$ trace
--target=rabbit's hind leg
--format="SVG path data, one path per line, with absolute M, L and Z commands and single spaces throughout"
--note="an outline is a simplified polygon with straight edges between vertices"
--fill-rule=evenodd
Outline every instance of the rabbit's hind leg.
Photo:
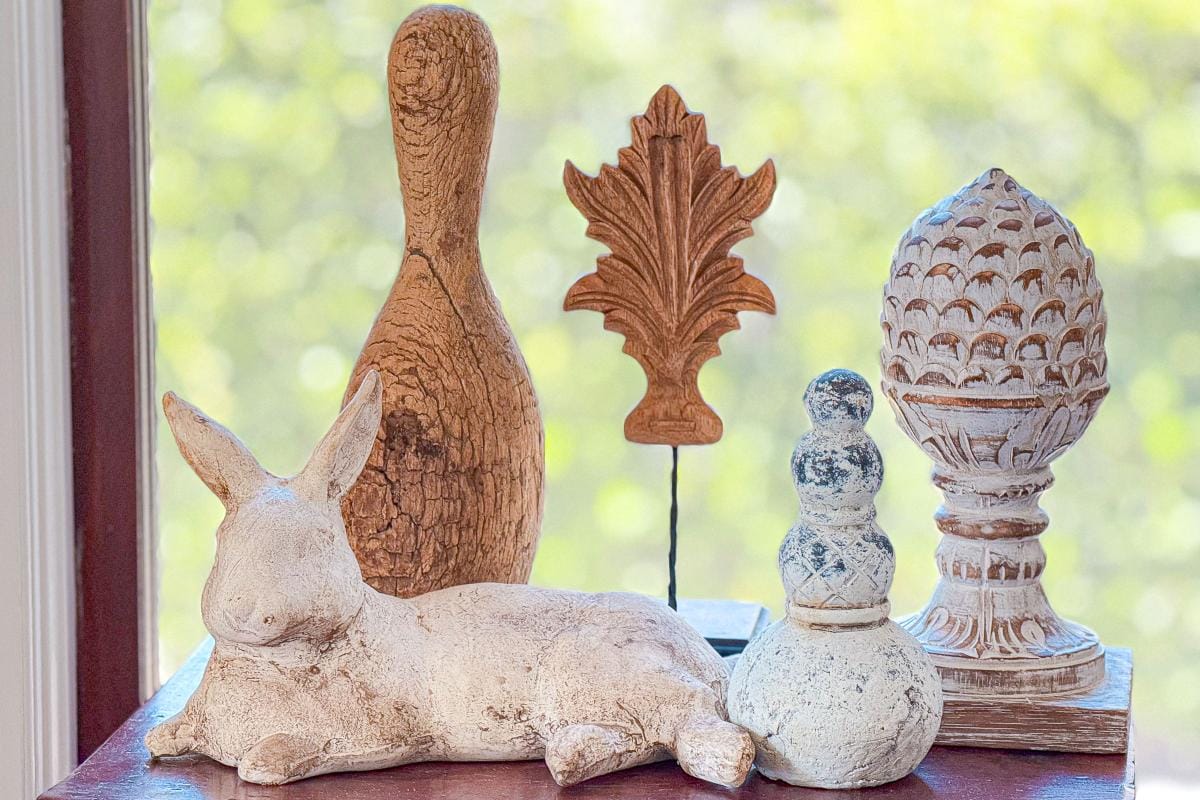
M 545 761 L 555 781 L 561 786 L 569 786 L 604 774 L 666 758 L 668 754 L 664 748 L 646 741 L 644 737 L 616 726 L 583 723 L 568 725 L 554 732 L 546 742 Z
M 738 786 L 744 781 L 755 756 L 755 747 L 749 734 L 738 726 L 712 714 L 698 713 L 686 721 L 677 733 L 673 750 L 681 768 L 690 775 L 703 780 L 732 787 Z

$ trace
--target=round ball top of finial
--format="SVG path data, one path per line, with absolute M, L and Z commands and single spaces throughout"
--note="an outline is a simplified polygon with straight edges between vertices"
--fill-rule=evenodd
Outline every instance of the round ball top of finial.
M 815 426 L 848 425 L 862 428 L 873 410 L 873 396 L 869 383 L 860 375 L 847 369 L 834 369 L 821 374 L 810 383 L 804 394 L 804 402 L 809 417 Z
M 793 452 L 791 464 L 794 484 L 802 502 L 803 513 L 815 517 L 856 519 L 873 517 L 872 499 L 881 486 L 883 473 L 882 459 L 876 446 L 864 430 L 864 424 L 872 412 L 873 398 L 870 386 L 863 377 L 850 370 L 836 369 L 823 373 L 811 382 L 804 394 L 804 402 L 814 427 L 800 438 Z

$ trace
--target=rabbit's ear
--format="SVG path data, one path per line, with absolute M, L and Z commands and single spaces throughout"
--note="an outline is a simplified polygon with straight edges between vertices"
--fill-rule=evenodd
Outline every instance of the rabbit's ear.
M 270 476 L 260 465 L 243 443 L 227 429 L 172 392 L 168 392 L 162 398 L 164 413 L 181 454 L 204 483 L 216 494 L 227 510 L 231 510 L 261 487 Z
M 305 467 L 296 480 L 303 485 L 309 496 L 315 499 L 338 499 L 347 492 L 359 476 L 375 443 L 381 416 L 382 389 L 379 373 L 371 369 L 363 378 L 357 391 L 342 411 L 327 434 L 317 446 Z

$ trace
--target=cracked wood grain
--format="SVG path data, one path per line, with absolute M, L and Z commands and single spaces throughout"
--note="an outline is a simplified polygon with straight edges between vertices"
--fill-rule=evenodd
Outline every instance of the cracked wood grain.
M 541 419 L 528 370 L 481 266 L 478 239 L 480 208 L 497 100 L 497 54 L 489 31 L 477 16 L 452 6 L 430 6 L 416 11 L 399 27 L 391 48 L 387 71 L 396 155 L 405 211 L 405 249 L 399 275 L 375 322 L 352 373 L 344 401 L 349 401 L 366 372 L 378 369 L 383 379 L 383 413 L 378 438 L 362 475 L 341 506 L 351 544 L 367 582 L 380 591 L 405 597 L 459 584 L 490 581 L 519 583 L 528 580 L 541 523 L 544 458 Z

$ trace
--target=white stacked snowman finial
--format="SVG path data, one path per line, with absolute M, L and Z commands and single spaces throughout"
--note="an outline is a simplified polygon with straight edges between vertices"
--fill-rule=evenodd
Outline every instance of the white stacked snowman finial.
M 799 518 L 780 546 L 779 567 L 787 597 L 787 614 L 750 643 L 734 669 L 729 692 L 729 718 L 749 731 L 757 747 L 756 766 L 765 776 L 797 785 L 825 788 L 869 787 L 896 780 L 912 772 L 931 747 L 942 716 L 942 693 L 939 675 L 918 641 L 890 620 L 887 596 L 895 569 L 892 545 L 875 521 L 874 498 L 883 480 L 881 453 L 863 428 L 874 406 L 870 385 L 857 373 L 842 369 L 825 372 L 810 384 L 803 399 L 814 428 L 799 439 L 791 460 L 794 481 L 801 503 Z

